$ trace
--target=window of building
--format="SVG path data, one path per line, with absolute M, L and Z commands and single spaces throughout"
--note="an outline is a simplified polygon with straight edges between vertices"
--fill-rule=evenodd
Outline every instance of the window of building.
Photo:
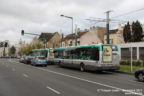
M 77 41 L 77 45 L 80 45 L 80 41 Z
M 139 47 L 139 56 L 140 60 L 143 60 L 144 62 L 144 47 Z
M 109 40 L 110 44 L 113 44 L 113 39 L 111 39 Z
M 121 59 L 124 60 L 130 60 L 131 58 L 131 48 L 121 48 Z M 133 60 L 136 60 L 137 58 L 137 48 L 135 47 L 133 47 L 132 52 L 132 56 Z
M 72 46 L 72 41 L 70 41 L 69 46 Z

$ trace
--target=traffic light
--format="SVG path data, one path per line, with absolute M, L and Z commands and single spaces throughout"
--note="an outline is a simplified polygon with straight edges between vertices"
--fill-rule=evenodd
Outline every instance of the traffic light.
M 21 30 L 21 35 L 24 36 L 24 30 Z
M 8 47 L 8 43 L 6 41 L 4 45 L 6 47 Z
M 0 47 L 3 47 L 3 42 L 0 42 Z

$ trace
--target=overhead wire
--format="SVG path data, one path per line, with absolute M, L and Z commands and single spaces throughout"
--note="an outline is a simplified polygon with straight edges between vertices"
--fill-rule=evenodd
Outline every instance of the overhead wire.
M 144 11 L 144 8 L 140 8 L 142 9 L 139 9 L 132 11 L 122 14 L 112 17 L 113 18 L 119 17 L 131 14 L 136 13 L 134 12 Z

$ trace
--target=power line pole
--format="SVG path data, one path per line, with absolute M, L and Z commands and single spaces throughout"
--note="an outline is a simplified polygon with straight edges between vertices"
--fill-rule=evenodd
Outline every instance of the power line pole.
M 77 25 L 75 23 L 75 46 L 77 46 L 77 34 L 78 36 L 77 31 Z
M 5 43 L 7 42 L 4 42 L 3 45 L 4 48 L 3 53 L 4 58 L 6 54 L 4 53 L 6 53 L 5 50 Z
M 110 44 L 109 39 L 109 20 L 110 22 L 109 13 L 112 11 L 107 11 L 106 14 L 106 23 L 107 35 L 107 44 Z

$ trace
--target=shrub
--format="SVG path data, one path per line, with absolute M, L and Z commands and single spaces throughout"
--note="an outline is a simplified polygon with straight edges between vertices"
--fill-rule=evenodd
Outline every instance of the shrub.
M 143 61 L 141 60 L 134 60 L 133 62 L 132 60 L 132 64 L 135 66 L 144 66 Z M 131 65 L 131 61 L 129 60 L 121 60 L 120 63 L 120 65 Z

